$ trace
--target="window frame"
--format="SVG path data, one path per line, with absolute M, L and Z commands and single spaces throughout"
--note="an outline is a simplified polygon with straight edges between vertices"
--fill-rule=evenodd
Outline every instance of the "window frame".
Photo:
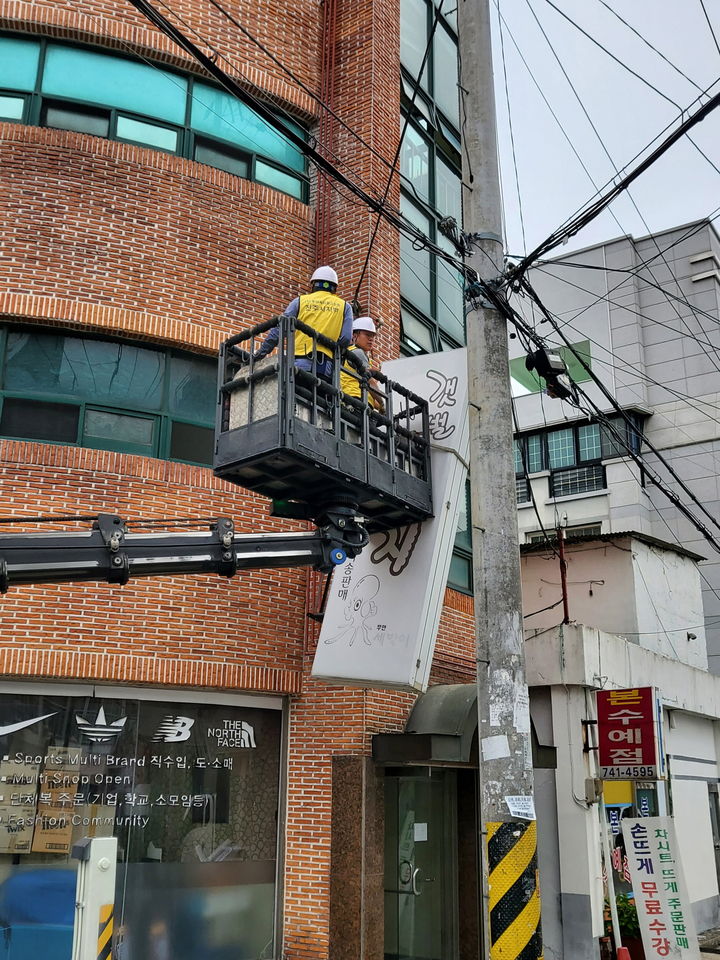
M 309 203 L 310 181 L 306 160 L 304 172 L 286 166 L 275 158 L 257 151 L 250 152 L 230 142 L 191 127 L 191 111 L 194 93 L 195 77 L 163 64 L 151 64 L 166 73 L 173 73 L 187 82 L 184 124 L 175 124 L 161 118 L 95 102 L 60 96 L 42 92 L 42 81 L 48 47 L 52 44 L 82 50 L 87 50 L 113 59 L 139 63 L 146 61 L 116 53 L 111 49 L 90 44 L 64 42 L 52 37 L 39 37 L 2 29 L 0 39 L 30 39 L 41 44 L 34 88 L 29 92 L 0 87 L 0 95 L 24 100 L 23 118 L 0 118 L 0 122 L 12 122 L 30 126 L 44 127 L 41 121 L 44 106 L 49 103 L 107 113 L 109 127 L 106 139 L 181 157 L 214 169 L 221 169 L 229 175 L 256 182 L 296 199 L 305 204 Z M 224 149 L 232 148 L 247 157 L 248 177 L 243 177 L 194 158 L 195 136 Z M 117 136 L 117 122 L 120 117 L 177 132 L 177 146 L 174 150 L 137 140 Z M 299 196 L 256 180 L 254 174 L 257 159 L 290 177 L 299 184 Z M 300 121 L 289 117 L 296 130 L 306 136 L 310 135 Z M 201 79 L 206 85 L 215 86 L 210 80 Z M 51 129 L 68 129 L 61 127 L 54 127 Z M 92 137 L 100 134 L 85 134 Z
M 78 409 L 78 423 L 75 441 L 62 441 L 59 445 L 112 451 L 211 468 L 211 460 L 205 461 L 171 457 L 172 427 L 176 422 L 208 430 L 210 435 L 214 435 L 214 422 L 213 415 L 206 421 L 172 411 L 170 400 L 172 358 L 213 359 L 205 355 L 182 351 L 173 346 L 163 346 L 93 334 L 78 334 L 73 331 L 23 324 L 1 324 L 0 329 L 0 420 L 5 399 L 13 399 L 66 405 Z M 26 389 L 6 388 L 6 368 L 7 344 L 9 332 L 52 336 L 117 344 L 121 342 L 141 349 L 155 351 L 162 356 L 162 389 L 157 409 L 152 409 L 133 402 L 114 405 L 65 393 L 55 392 L 44 393 Z M 88 409 L 154 420 L 153 452 L 138 451 L 136 444 L 119 441 L 110 445 L 84 444 L 85 428 L 85 416 Z M 0 438 L 37 443 L 57 444 L 57 441 L 14 436 L 10 437 L 0 432 Z M 212 396 L 216 395 L 216 379 L 211 376 Z

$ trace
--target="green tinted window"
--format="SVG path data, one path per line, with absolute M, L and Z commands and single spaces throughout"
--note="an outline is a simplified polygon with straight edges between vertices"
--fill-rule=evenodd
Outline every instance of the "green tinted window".
M 28 91 L 32 91 L 35 87 L 39 60 L 40 48 L 39 42 L 2 36 L 0 40 L 0 88 Z
M 574 432 L 572 428 L 567 428 L 550 432 L 547 436 L 549 464 L 551 469 L 556 469 L 573 465 L 575 461 Z
M 429 203 L 430 197 L 429 191 L 430 185 L 430 151 L 428 143 L 412 125 L 408 125 L 403 140 L 400 159 L 401 173 L 405 175 L 419 198 Z
M 153 66 L 86 50 L 50 44 L 47 50 L 41 90 L 53 96 L 83 100 L 144 114 L 179 124 L 184 123 L 187 91 L 187 81 L 181 77 Z
M 258 159 L 255 166 L 255 179 L 260 182 L 293 196 L 297 199 L 302 199 L 303 187 L 302 182 L 298 178 L 284 172 Z
M 10 329 L 0 341 L 3 345 L 0 435 L 47 442 L 77 444 L 82 446 L 206 464 L 212 463 L 216 393 L 216 361 L 211 358 L 157 348 L 44 332 Z
M 161 403 L 164 356 L 161 351 L 141 348 L 125 343 L 113 343 L 82 338 L 12 331 L 8 336 L 5 382 L 5 389 L 30 391 L 34 393 L 76 398 L 123 406 L 141 406 L 147 409 L 158 409 Z
M 116 134 L 118 138 L 152 146 L 166 151 L 175 152 L 177 148 L 178 132 L 171 129 L 121 116 L 117 120 L 117 127 Z
M 413 78 L 417 78 L 424 55 L 427 43 L 428 20 L 426 3 L 422 0 L 401 0 L 400 50 L 401 62 Z M 427 62 L 421 80 L 421 86 L 427 90 L 428 76 Z
M 458 54 L 457 45 L 452 37 L 440 24 L 436 31 L 434 39 L 434 99 L 449 121 L 459 128 Z
M 0 96 L 0 117 L 6 119 L 19 120 L 23 116 L 25 100 L 21 97 Z
M 185 418 L 213 423 L 215 413 L 216 364 L 214 360 L 198 357 L 172 355 L 170 367 L 169 398 L 169 408 L 172 413 Z
M 305 170 L 305 158 L 295 146 L 237 99 L 224 91 L 218 90 L 201 83 L 194 83 L 190 122 L 193 129 L 238 145 L 253 153 L 258 153 L 271 157 L 286 166 L 301 172 Z

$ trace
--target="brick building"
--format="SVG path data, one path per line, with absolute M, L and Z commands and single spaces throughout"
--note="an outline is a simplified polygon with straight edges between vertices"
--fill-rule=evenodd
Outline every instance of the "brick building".
M 116 832 L 119 843 L 115 949 L 117 957 L 318 958 L 413 956 L 430 915 L 445 958 L 476 942 L 472 885 L 460 889 L 458 874 L 472 856 L 467 770 L 384 767 L 372 761 L 372 736 L 403 730 L 414 698 L 408 694 L 327 686 L 310 679 L 320 581 L 307 571 L 277 570 L 226 579 L 200 576 L 131 582 L 124 587 L 86 584 L 22 586 L 3 597 L 0 718 L 5 782 L 26 778 L 28 793 L 0 799 L 0 921 L 28 957 L 41 936 L 46 956 L 69 957 L 67 895 L 75 881 L 69 846 L 79 834 Z M 210 469 L 216 349 L 225 336 L 272 315 L 303 289 L 315 263 L 333 263 L 341 277 L 340 294 L 350 298 L 361 275 L 375 221 L 372 213 L 309 167 L 301 151 L 214 85 L 197 64 L 126 3 L 1 0 L 0 5 L 0 175 L 4 213 L 0 291 L 0 515 L 7 518 L 117 514 L 137 525 L 230 515 L 240 530 L 276 530 L 264 501 L 214 478 Z M 215 6 L 184 0 L 170 15 L 254 96 L 291 117 L 291 123 L 366 188 L 382 195 L 398 142 L 400 116 L 407 118 L 399 176 L 393 177 L 388 198 L 433 237 L 439 214 L 460 214 L 456 39 L 452 12 L 431 29 L 435 8 L 430 0 L 344 0 L 236 3 L 231 10 L 244 32 Z M 407 247 L 382 223 L 358 295 L 363 310 L 383 319 L 376 359 L 461 345 L 463 334 L 461 287 L 430 254 Z M 474 678 L 468 534 L 459 533 L 432 672 L 432 684 L 468 683 Z M 425 804 L 424 824 L 446 825 L 436 856 L 453 848 L 449 875 L 428 880 L 426 898 L 408 908 L 415 876 L 384 881 L 384 848 L 393 864 L 403 843 L 423 842 L 419 812 L 409 840 L 407 814 Z M 12 904 L 22 894 L 32 894 L 36 913 L 21 916 Z M 420 84 L 414 82 L 429 37 L 432 47 Z M 331 106 L 347 127 L 320 109 L 316 95 Z M 29 520 L 21 529 L 48 529 Z

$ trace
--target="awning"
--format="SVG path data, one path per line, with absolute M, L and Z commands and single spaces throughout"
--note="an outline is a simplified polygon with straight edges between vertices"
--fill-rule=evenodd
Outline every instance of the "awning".
M 477 735 L 477 689 L 475 684 L 434 685 L 416 699 L 403 733 L 377 733 L 372 739 L 373 759 L 383 765 L 440 765 L 476 767 L 478 762 Z M 538 768 L 556 768 L 556 752 L 553 746 L 539 744 L 534 722 L 531 715 L 531 730 L 533 753 L 533 767 Z

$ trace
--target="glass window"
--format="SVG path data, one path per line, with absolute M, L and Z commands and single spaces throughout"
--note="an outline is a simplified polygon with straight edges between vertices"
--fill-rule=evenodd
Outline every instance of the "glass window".
M 543 438 L 539 433 L 526 438 L 526 450 L 528 473 L 534 473 L 539 472 L 545 469 L 544 463 Z
M 428 19 L 427 8 L 425 0 L 401 0 L 400 41 L 401 48 L 400 53 L 402 65 L 407 69 L 413 79 L 417 78 L 420 70 L 427 44 Z M 421 80 L 422 89 L 428 89 L 428 73 L 427 62 Z
M 470 551 L 472 547 L 471 522 L 470 486 L 469 481 L 466 481 L 464 496 L 460 500 L 460 505 L 455 543 L 456 547 Z
M 0 95 L 0 117 L 5 119 L 16 120 L 22 119 L 24 111 L 25 101 L 24 97 L 13 97 Z
M 462 221 L 461 175 L 455 170 L 437 154 L 435 166 L 436 186 L 435 208 L 444 216 L 452 216 L 460 225 Z
M 120 139 L 147 145 L 174 153 L 177 149 L 178 132 L 171 129 L 121 116 L 117 120 L 116 136 Z
M 193 87 L 191 111 L 191 125 L 194 129 L 240 146 L 252 152 L 267 156 L 298 172 L 305 172 L 305 159 L 299 150 L 284 137 L 239 100 L 224 91 L 196 82 Z
M 188 82 L 182 77 L 150 65 L 77 48 L 48 44 L 42 82 L 42 91 L 51 95 L 92 102 L 147 115 L 178 124 L 184 124 Z
M 549 464 L 551 469 L 556 469 L 575 464 L 575 456 L 574 433 L 572 428 L 567 428 L 550 432 L 547 436 Z
M 46 102 L 43 107 L 41 121 L 43 126 L 76 131 L 102 137 L 109 137 L 110 117 L 107 111 L 94 110 L 80 105 L 63 105 Z
M 426 139 L 409 123 L 405 132 L 402 145 L 400 163 L 401 173 L 406 176 L 410 184 L 420 199 L 429 202 L 430 198 L 429 190 L 430 186 L 430 149 Z
M 33 91 L 36 83 L 40 51 L 40 42 L 10 37 L 0 37 L 0 88 L 27 91 Z
M 463 343 L 465 339 L 464 286 L 462 275 L 453 267 L 440 258 L 436 256 L 436 316 L 439 326 L 459 343 Z M 457 259 L 457 252 L 451 242 L 440 234 L 437 239 L 437 244 Z
M 434 40 L 433 70 L 434 96 L 435 102 L 445 115 L 455 126 L 459 127 L 458 55 L 457 44 L 443 25 L 439 24 L 436 30 Z
M 171 359 L 169 389 L 169 409 L 172 414 L 185 418 L 206 421 L 210 423 L 214 421 L 216 406 L 216 385 L 217 367 L 214 359 L 199 357 L 174 355 Z
M 516 476 L 522 476 L 525 470 L 524 466 L 522 453 L 520 444 L 522 443 L 518 439 L 514 439 L 513 444 L 515 471 Z
M 88 408 L 85 413 L 83 432 L 83 445 L 95 448 L 129 451 L 151 455 L 154 451 L 154 433 L 157 419 L 128 414 L 121 414 L 110 411 Z
M 403 234 L 400 241 L 401 263 L 401 294 L 422 311 L 430 315 L 431 307 L 431 257 L 428 249 L 415 249 L 411 240 Z M 430 232 L 430 220 L 411 202 L 404 197 L 401 201 L 401 212 L 427 236 Z
M 75 405 L 45 402 L 28 399 L 6 397 L 3 401 L 0 422 L 0 434 L 6 437 L 12 437 L 30 440 L 47 441 L 73 444 L 77 442 L 80 409 Z
M 436 349 L 434 343 L 432 330 L 428 325 L 407 310 L 401 310 L 402 328 L 402 336 L 404 341 L 408 343 L 411 348 L 418 352 L 432 352 Z
M 212 463 L 214 451 L 214 430 L 180 422 L 173 422 L 171 430 L 170 457 L 177 460 L 203 464 Z
M 452 552 L 448 580 L 448 586 L 466 593 L 471 593 L 473 588 L 472 579 L 472 562 L 471 558 L 461 553 Z
M 139 347 L 126 342 L 114 342 L 24 330 L 9 330 L 4 340 L 3 387 L 5 394 L 0 422 L 0 435 L 34 440 L 73 444 L 207 464 L 212 462 L 217 389 L 214 359 L 162 349 Z M 77 403 L 58 402 L 74 399 Z
M 196 139 L 194 151 L 194 160 L 224 170 L 229 173 L 244 178 L 249 178 L 249 165 L 247 157 L 232 149 L 217 143 Z
M 598 424 L 581 425 L 578 429 L 579 449 L 580 460 L 585 461 L 601 459 L 601 447 L 600 428 Z
M 277 168 L 258 159 L 255 165 L 255 179 L 260 182 L 279 190 L 292 196 L 299 200 L 303 199 L 303 184 L 300 179 L 282 171 Z
M 73 843 L 84 836 L 118 838 L 114 912 L 117 957 L 195 960 L 275 956 L 274 935 L 283 715 L 279 710 L 221 704 L 151 699 L 67 696 L 49 689 L 45 694 L 5 693 L 0 698 L 0 720 L 5 728 L 22 727 L 6 737 L 0 768 L 4 797 L 0 812 L 0 884 L 0 924 L 22 943 L 39 941 L 52 957 L 70 957 L 72 947 L 77 861 L 71 857 Z M 29 957 L 37 950 L 18 952 Z
M 52 393 L 123 406 L 141 406 L 147 409 L 158 409 L 161 405 L 164 358 L 162 351 L 142 348 L 123 342 L 114 343 L 77 337 L 11 331 L 8 336 L 5 386 L 7 390 L 31 390 L 35 393 Z

